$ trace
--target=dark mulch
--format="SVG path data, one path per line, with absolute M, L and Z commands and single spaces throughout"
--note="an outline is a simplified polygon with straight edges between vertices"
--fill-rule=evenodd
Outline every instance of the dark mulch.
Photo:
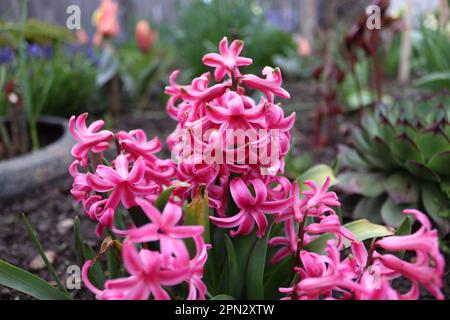
M 69 176 L 61 179 L 32 192 L 20 199 L 16 199 L 11 203 L 0 203 L 0 257 L 7 262 L 30 271 L 31 260 L 39 254 L 29 237 L 20 214 L 25 213 L 38 235 L 40 241 L 45 250 L 53 250 L 57 255 L 53 265 L 61 279 L 65 282 L 68 276 L 66 272 L 68 266 L 77 264 L 75 253 L 72 228 L 61 235 L 56 228 L 59 222 L 65 219 L 72 219 L 78 215 L 80 211 L 77 205 L 72 199 L 70 195 L 71 180 Z M 81 219 L 81 228 L 83 236 L 91 245 L 96 245 L 97 241 L 94 232 L 95 224 L 85 217 Z M 7 288 L 0 286 L 0 299 L 27 299 L 30 298 Z M 82 290 L 73 292 L 75 299 L 87 299 L 92 297 L 91 293 Z M 49 281 L 51 280 L 47 269 L 41 270 L 32 270 L 33 273 Z

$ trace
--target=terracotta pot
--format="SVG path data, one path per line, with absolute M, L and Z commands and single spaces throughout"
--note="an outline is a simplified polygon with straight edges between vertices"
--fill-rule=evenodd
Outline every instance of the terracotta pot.
M 54 179 L 68 174 L 68 168 L 72 160 L 70 151 L 75 142 L 68 129 L 68 120 L 64 118 L 45 116 L 39 120 L 38 127 L 40 134 L 41 141 L 49 143 L 37 151 L 30 152 L 14 158 L 0 161 L 0 199 L 9 199 L 17 196 L 24 195 L 27 191 L 35 189 L 45 184 L 50 182 Z

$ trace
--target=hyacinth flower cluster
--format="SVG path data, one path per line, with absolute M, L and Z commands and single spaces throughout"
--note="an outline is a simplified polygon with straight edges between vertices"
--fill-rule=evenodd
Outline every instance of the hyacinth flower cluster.
M 205 65 L 215 68 L 214 76 L 216 83 L 210 85 L 212 75 L 208 72 L 193 80 L 191 84 L 183 86 L 176 83 L 179 71 L 172 72 L 170 83 L 165 92 L 170 96 L 167 107 L 168 114 L 178 122 L 178 126 L 168 139 L 168 144 L 177 165 L 179 179 L 191 185 L 184 190 L 184 194 L 193 196 L 197 191 L 199 185 L 205 185 L 211 206 L 216 209 L 217 216 L 210 217 L 213 223 L 222 228 L 233 228 L 239 226 L 237 230 L 231 232 L 232 237 L 249 234 L 257 226 L 257 236 L 261 237 L 265 234 L 268 224 L 266 213 L 270 214 L 282 211 L 290 205 L 289 190 L 289 180 L 276 174 L 284 172 L 284 156 L 288 153 L 290 146 L 290 131 L 295 121 L 295 113 L 286 117 L 280 105 L 274 103 L 274 97 L 290 98 L 289 93 L 281 87 L 283 79 L 279 68 L 264 67 L 262 78 L 252 74 L 242 74 L 239 68 L 253 64 L 251 59 L 239 56 L 245 46 L 242 41 L 236 40 L 229 44 L 227 38 L 223 38 L 219 45 L 219 53 L 206 54 L 203 59 Z M 225 212 L 230 194 L 240 211 L 231 217 Z M 262 93 L 260 100 L 256 102 L 251 95 L 255 91 Z
M 294 256 L 297 265 L 294 269 L 296 273 L 295 284 L 291 287 L 279 289 L 287 296 L 283 299 L 307 300 L 312 299 L 400 300 L 419 299 L 419 285 L 423 285 L 436 299 L 445 299 L 441 291 L 445 262 L 439 250 L 438 235 L 426 215 L 416 210 L 404 210 L 404 215 L 410 215 L 422 225 L 414 234 L 399 236 L 389 236 L 372 242 L 368 251 L 362 241 L 357 241 L 352 233 L 340 224 L 340 220 L 333 207 L 340 206 L 336 193 L 328 191 L 330 179 L 319 188 L 313 181 L 304 182 L 309 189 L 302 192 L 303 196 L 300 200 L 298 186 L 294 184 L 294 203 L 293 207 L 277 217 L 277 222 L 284 224 L 285 236 L 272 238 L 268 243 L 272 246 L 282 246 L 272 260 L 273 264 L 290 255 Z M 333 234 L 333 238 L 327 241 L 325 250 L 321 253 L 307 251 L 308 245 L 323 233 Z M 408 292 L 400 292 L 393 287 L 393 280 L 400 278 L 407 279 L 411 286 Z M 414 252 L 414 262 L 403 261 L 398 255 L 403 252 Z M 343 252 L 347 247 L 351 251 L 345 256 Z M 310 224 L 305 223 L 309 217 Z
M 418 299 L 420 284 L 440 300 L 443 296 L 441 292 L 444 261 L 439 251 L 437 231 L 432 228 L 426 216 L 415 210 L 404 211 L 421 223 L 421 228 L 411 235 L 394 235 L 390 233 L 363 239 L 344 225 L 335 209 L 341 205 L 335 193 L 329 191 L 330 178 L 322 186 L 310 181 L 300 184 L 283 177 L 284 158 L 290 147 L 290 131 L 295 121 L 295 114 L 286 116 L 280 104 L 276 104 L 275 97 L 290 98 L 282 86 L 281 70 L 265 67 L 261 77 L 243 73 L 240 68 L 252 64 L 251 59 L 240 56 L 244 46 L 243 41 L 235 40 L 230 45 L 225 37 L 219 44 L 219 52 L 204 55 L 204 65 L 215 68 L 213 81 L 210 73 L 205 73 L 187 85 L 179 85 L 176 81 L 179 71 L 172 73 L 166 92 L 170 97 L 167 106 L 168 114 L 179 123 L 167 140 L 173 158 L 163 160 L 156 155 L 163 148 L 158 138 L 148 139 L 143 130 L 113 132 L 103 129 L 104 123 L 100 119 L 87 126 L 87 113 L 70 119 L 70 130 L 77 141 L 71 152 L 75 159 L 70 169 L 73 181 L 72 195 L 81 204 L 85 214 L 97 223 L 96 233 L 100 238 L 112 233 L 122 244 L 120 248 L 125 272 L 122 277 L 107 280 L 102 288 L 95 286 L 88 275 L 98 258 L 85 261 L 82 274 L 85 285 L 100 299 L 167 299 L 171 298 L 204 299 L 210 293 L 221 294 L 216 290 L 219 279 L 206 275 L 206 270 L 218 262 L 208 263 L 230 249 L 233 240 L 254 241 L 265 246 L 263 258 L 268 261 L 262 268 L 283 263 L 289 259 L 295 263 L 279 276 L 283 279 L 290 278 L 289 287 L 277 286 L 286 299 Z M 198 225 L 189 224 L 187 209 L 200 195 L 206 198 L 206 220 L 197 219 Z M 405 294 L 393 289 L 392 281 L 401 277 L 411 280 L 411 290 Z M 213 236 L 214 230 L 224 231 L 231 237 L 226 249 Z M 414 263 L 400 259 L 399 252 L 415 252 Z M 329 239 L 321 250 L 312 250 L 314 244 L 325 236 Z M 279 248 L 274 255 L 266 257 L 267 245 Z M 253 98 L 255 92 L 260 92 L 259 101 Z M 370 246 L 362 241 L 374 238 Z M 168 194 L 168 198 L 161 206 L 161 199 Z M 234 263 L 230 257 L 227 266 Z M 239 295 L 243 290 L 233 290 Z
M 87 114 L 83 114 L 78 117 L 71 117 L 69 124 L 70 130 L 77 142 L 72 151 L 75 160 L 69 169 L 74 181 L 71 192 L 77 202 L 81 203 L 85 214 L 97 223 L 96 233 L 100 237 L 105 236 L 106 229 L 124 239 L 121 250 L 124 266 L 130 276 L 106 281 L 103 289 L 95 287 L 89 278 L 89 271 L 96 260 L 88 260 L 84 265 L 82 275 L 86 286 L 95 294 L 97 299 L 146 299 L 150 297 L 157 299 L 170 299 L 169 293 L 162 286 L 175 286 L 187 283 L 189 287 L 187 299 L 204 299 L 206 288 L 202 280 L 203 267 L 206 261 L 208 247 L 201 236 L 203 232 L 203 226 L 179 226 L 182 216 L 182 208 L 180 204 L 172 201 L 167 202 L 161 211 L 154 204 L 162 189 L 168 187 L 176 174 L 176 167 L 172 161 L 159 159 L 155 154 L 163 147 L 157 138 L 149 140 L 141 129 L 128 132 L 121 131 L 115 134 L 107 130 L 102 130 L 104 122 L 100 120 L 93 122 L 90 126 L 86 125 Z M 123 209 L 139 208 L 137 214 L 141 219 L 132 219 L 126 228 L 126 221 L 122 221 L 122 230 L 114 224 Z M 190 256 L 185 239 L 191 239 L 195 244 L 194 254 Z M 107 159 L 106 153 L 117 153 L 110 164 Z

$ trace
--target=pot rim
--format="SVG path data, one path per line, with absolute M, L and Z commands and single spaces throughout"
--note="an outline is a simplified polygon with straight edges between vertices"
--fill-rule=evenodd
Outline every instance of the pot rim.
M 54 156 L 54 152 L 50 152 L 52 151 L 63 150 L 67 148 L 66 145 L 70 143 L 74 144 L 74 140 L 70 133 L 67 119 L 62 117 L 54 116 L 41 116 L 38 121 L 39 123 L 43 123 L 60 126 L 63 130 L 63 132 L 59 138 L 53 142 L 37 150 L 33 150 L 18 156 L 11 158 L 0 160 L 0 171 L 7 169 L 13 162 L 15 166 L 19 163 L 23 163 L 26 167 L 32 165 L 32 159 L 39 157 L 45 158 Z M 5 117 L 1 117 L 0 121 L 4 121 L 8 119 Z

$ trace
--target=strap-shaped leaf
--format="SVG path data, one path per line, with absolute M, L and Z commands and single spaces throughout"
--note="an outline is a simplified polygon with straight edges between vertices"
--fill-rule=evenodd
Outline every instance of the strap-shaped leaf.
M 57 284 L 60 290 L 67 294 L 68 294 L 68 292 L 62 283 L 62 282 L 57 274 L 55 270 L 49 261 L 39 240 L 37 237 L 36 233 L 29 222 L 25 214 L 22 214 L 22 218 L 26 227 L 28 233 L 39 253 L 46 266 L 46 267 L 50 274 L 52 278 Z
M 248 265 L 246 274 L 247 294 L 248 299 L 256 300 L 260 300 L 264 299 L 264 287 L 263 285 L 267 251 L 269 235 L 270 235 L 271 227 L 269 227 L 264 237 L 257 240 L 255 245 L 251 253 Z
M 227 264 L 229 280 L 228 289 L 228 293 L 232 296 L 238 296 L 240 293 L 240 284 L 242 281 L 242 275 L 239 271 L 236 253 L 232 242 L 228 235 L 225 235 L 225 241 L 227 252 L 227 258 L 228 266 Z
M 49 283 L 25 270 L 18 268 L 0 259 L 0 284 L 29 295 L 40 300 L 69 300 L 72 298 L 49 284 Z
M 356 241 L 362 241 L 375 238 L 389 236 L 395 234 L 391 230 L 384 226 L 371 223 L 371 222 L 365 219 L 361 219 L 344 225 L 348 230 L 352 232 L 355 237 Z M 312 241 L 305 246 L 305 250 L 312 252 L 321 253 L 326 248 L 326 244 L 328 240 L 334 239 L 334 235 L 327 233 L 323 235 Z M 351 242 L 344 240 L 345 247 L 349 246 Z

